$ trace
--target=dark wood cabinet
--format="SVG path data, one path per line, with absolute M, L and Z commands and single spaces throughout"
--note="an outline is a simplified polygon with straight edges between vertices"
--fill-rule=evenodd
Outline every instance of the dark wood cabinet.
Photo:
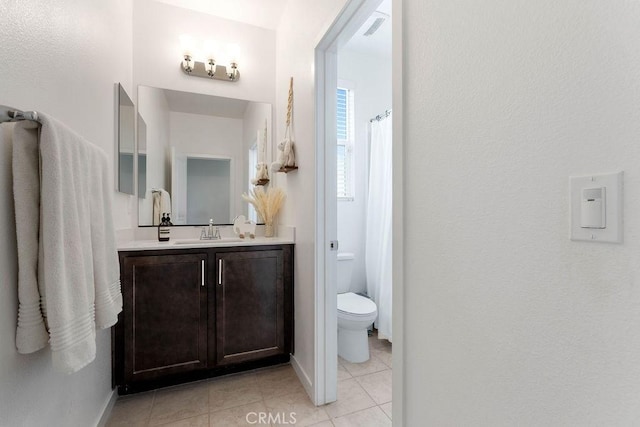
M 125 377 L 133 381 L 156 378 L 163 375 L 190 371 L 207 368 L 207 330 L 208 326 L 206 273 L 208 262 L 208 255 L 204 253 L 188 254 L 156 255 L 125 257 L 123 268 L 124 274 L 122 280 L 125 313 L 128 321 L 124 323 L 124 363 Z
M 222 365 L 256 359 L 285 352 L 284 322 L 284 273 L 283 250 L 221 253 L 216 255 L 216 263 L 218 270 L 218 279 L 216 289 L 216 300 L 217 364 Z
M 287 361 L 293 349 L 293 245 L 220 248 L 184 249 L 120 252 L 122 286 L 124 306 L 113 334 L 113 382 L 123 394 Z

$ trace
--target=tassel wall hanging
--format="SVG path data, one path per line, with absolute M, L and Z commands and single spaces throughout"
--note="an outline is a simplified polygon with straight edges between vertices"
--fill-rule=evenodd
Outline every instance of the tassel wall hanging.
M 258 142 L 257 140 L 258 148 L 258 162 L 256 165 L 256 177 L 251 180 L 251 183 L 256 186 L 263 186 L 269 183 L 269 174 L 268 167 L 266 161 L 267 130 L 267 120 L 265 119 L 264 129 L 262 131 L 258 131 Z
M 284 139 L 278 144 L 278 156 L 277 161 L 272 164 L 272 170 L 276 172 L 282 172 L 286 173 L 298 169 L 295 160 L 295 151 L 292 125 L 293 107 L 293 77 L 291 77 L 290 82 L 288 100 L 286 124 Z

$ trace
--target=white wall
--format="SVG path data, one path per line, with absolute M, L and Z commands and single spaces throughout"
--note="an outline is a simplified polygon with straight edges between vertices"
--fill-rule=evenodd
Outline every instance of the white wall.
M 131 4 L 126 1 L 104 2 L 82 2 L 67 0 L 51 1 L 36 0 L 28 2 L 0 2 L 0 31 L 2 42 L 0 53 L 0 104 L 48 113 L 68 125 L 88 140 L 103 148 L 109 155 L 112 169 L 115 152 L 114 115 L 115 110 L 114 83 L 120 82 L 131 95 Z M 70 376 L 52 371 L 50 350 L 46 349 L 30 355 L 18 355 L 15 346 L 17 307 L 17 260 L 10 163 L 11 146 L 3 139 L 0 151 L 0 179 L 1 209 L 0 270 L 3 276 L 0 291 L 0 426 L 90 426 L 96 424 L 111 394 L 110 331 L 99 331 L 97 335 L 97 358 L 92 364 Z M 127 229 L 135 220 L 129 215 L 136 198 L 116 194 L 114 210 L 117 229 Z
M 242 186 L 243 178 L 246 174 L 246 157 L 243 151 L 243 120 L 196 114 L 170 112 L 170 145 L 179 147 L 179 151 L 187 155 L 204 154 L 232 158 L 232 172 L 234 179 L 232 194 L 236 194 L 234 212 L 241 212 L 243 202 L 240 195 L 244 190 Z M 214 218 L 216 223 L 230 223 L 234 213 L 230 219 L 228 213 L 226 218 Z
M 275 116 L 277 133 L 276 142 L 284 138 L 284 124 L 290 76 L 294 77 L 294 114 L 293 118 L 296 146 L 296 160 L 300 170 L 286 174 L 276 174 L 275 182 L 286 190 L 287 199 L 279 220 L 281 224 L 296 226 L 295 287 L 295 360 L 311 382 L 315 374 L 314 350 L 315 317 L 315 294 L 314 289 L 315 251 L 315 132 L 314 49 L 346 1 L 342 0 L 327 0 L 320 2 L 309 0 L 297 0 L 288 3 L 277 31 L 276 52 L 276 88 L 277 98 Z
M 338 51 L 338 79 L 351 83 L 354 91 L 354 117 L 355 139 L 353 155 L 354 165 L 354 200 L 338 200 L 337 208 L 338 218 L 338 227 L 337 234 L 341 252 L 352 252 L 355 256 L 351 292 L 366 292 L 365 248 L 366 238 L 366 220 L 369 165 L 369 119 L 391 108 L 391 53 L 378 55 L 365 54 L 350 50 L 343 49 Z
M 171 182 L 170 176 L 169 147 L 170 111 L 164 91 L 159 89 L 140 85 L 137 89 L 138 111 L 145 122 L 147 131 L 146 152 L 147 152 L 146 167 L 147 174 L 146 181 L 146 191 L 144 199 L 139 199 L 139 224 L 153 225 L 153 198 L 151 189 L 161 189 L 169 190 Z
M 405 425 L 637 425 L 640 421 L 640 285 L 640 142 L 640 3 L 634 2 L 570 1 L 442 1 L 404 0 L 405 224 Z M 625 170 L 624 245 L 569 241 L 569 175 Z
M 275 32 L 273 31 L 188 10 L 149 0 L 133 0 L 133 76 L 135 85 L 142 84 L 162 88 L 270 103 L 274 103 L 275 59 Z M 240 50 L 239 69 L 241 77 L 239 81 L 232 83 L 188 76 L 180 68 L 181 56 L 182 52 L 179 37 L 184 34 L 188 34 L 201 45 L 205 40 L 210 39 L 223 43 L 236 43 Z

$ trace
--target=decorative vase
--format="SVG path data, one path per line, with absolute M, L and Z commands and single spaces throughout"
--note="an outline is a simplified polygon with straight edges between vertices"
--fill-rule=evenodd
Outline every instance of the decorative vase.
M 274 235 L 274 228 L 273 224 L 266 223 L 265 226 L 265 237 L 273 237 Z

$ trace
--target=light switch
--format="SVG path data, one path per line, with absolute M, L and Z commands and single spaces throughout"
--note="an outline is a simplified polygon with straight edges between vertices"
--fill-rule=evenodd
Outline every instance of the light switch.
M 591 228 L 602 229 L 606 228 L 606 187 L 601 187 L 597 188 L 588 188 L 582 190 L 581 209 L 581 228 Z
M 571 228 L 570 239 L 578 241 L 621 243 L 623 238 L 622 208 L 623 192 L 623 172 L 616 173 L 570 177 L 571 199 Z

